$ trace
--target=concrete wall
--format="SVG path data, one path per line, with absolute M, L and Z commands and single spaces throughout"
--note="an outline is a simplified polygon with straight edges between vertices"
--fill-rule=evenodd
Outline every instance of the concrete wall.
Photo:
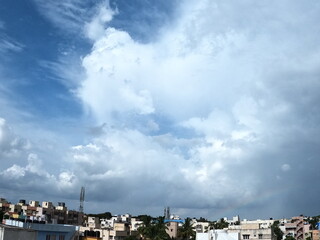
M 320 230 L 312 230 L 312 239 L 315 240 L 320 240 Z
M 32 230 L 16 228 L 3 226 L 0 226 L 0 240 L 37 240 L 37 232 Z
M 209 232 L 205 233 L 196 233 L 196 240 L 239 240 L 239 233 L 235 232 L 228 232 L 228 230 L 210 230 Z
M 78 227 L 76 226 L 67 225 L 47 224 L 25 223 L 13 220 L 5 220 L 5 223 L 9 226 L 13 226 L 18 227 L 14 229 L 31 229 L 36 231 L 37 233 L 37 240 L 46 240 L 46 236 L 49 235 L 55 235 L 58 240 L 60 236 L 65 236 L 65 239 L 67 240 L 71 239 L 72 235 L 73 237 L 78 229 Z M 12 240 L 14 239 L 16 238 L 12 238 Z M 29 238 L 24 238 L 27 239 Z
M 171 237 L 169 238 L 177 238 L 178 230 L 178 222 L 170 222 L 166 223 L 168 228 L 166 230 L 167 234 Z

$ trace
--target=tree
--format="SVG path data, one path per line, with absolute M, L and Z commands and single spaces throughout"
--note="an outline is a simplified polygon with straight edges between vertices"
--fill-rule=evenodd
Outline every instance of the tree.
M 184 223 L 178 230 L 178 236 L 182 238 L 182 240 L 193 240 L 195 239 L 195 235 L 194 226 L 193 228 L 191 220 L 190 218 L 186 218 Z
M 226 222 L 222 217 L 219 221 L 215 222 L 214 227 L 216 229 L 221 229 L 228 228 L 229 224 L 230 223 Z
M 307 219 L 307 222 L 311 225 L 311 229 L 315 230 L 316 228 L 317 230 L 317 223 L 320 222 L 320 216 L 316 216 L 312 217 L 308 217 Z
M 141 215 L 137 217 L 144 223 L 141 224 L 143 225 L 138 228 L 138 230 L 139 234 L 145 239 L 150 237 L 151 235 L 151 225 L 152 217 L 147 215 Z
M 279 221 L 274 221 L 274 222 L 271 227 L 271 228 L 273 232 L 276 236 L 277 240 L 282 240 L 283 234 L 282 230 L 279 228 Z
M 285 240 L 294 240 L 296 239 L 292 236 L 286 236 Z
M 208 220 L 202 217 L 201 217 L 196 221 L 201 222 L 208 222 Z
M 138 219 L 142 221 L 144 225 L 150 225 L 152 220 L 154 219 L 150 216 L 148 215 L 140 215 L 139 214 Z
M 154 228 L 155 235 L 153 239 L 154 240 L 166 240 L 170 238 L 167 232 L 166 233 L 167 227 L 167 226 L 165 222 L 164 221 L 164 217 L 158 217 L 158 218 L 153 226 Z
M 143 221 L 143 225 L 138 228 L 138 232 L 141 234 L 144 239 L 155 240 L 165 240 L 169 239 L 169 236 L 166 231 L 167 227 L 164 221 L 164 217 L 158 217 L 157 219 L 153 219 L 149 216 L 145 215 L 144 214 L 142 218 L 141 215 L 139 219 Z

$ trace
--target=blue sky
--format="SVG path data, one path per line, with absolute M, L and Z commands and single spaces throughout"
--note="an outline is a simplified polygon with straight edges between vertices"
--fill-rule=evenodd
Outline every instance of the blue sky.
M 142 0 L 84 1 L 4 0 L 0 7 L 0 188 L 2 196 L 14 202 L 21 198 L 41 200 L 64 201 L 72 208 L 77 208 L 81 185 L 87 189 L 85 212 L 110 211 L 115 214 L 122 213 L 161 215 L 164 206 L 170 206 L 175 213 L 184 216 L 202 216 L 211 219 L 239 214 L 246 218 L 279 217 L 303 214 L 317 216 L 317 194 L 313 188 L 319 177 L 319 62 L 319 5 L 317 1 L 241 1 L 168 1 Z

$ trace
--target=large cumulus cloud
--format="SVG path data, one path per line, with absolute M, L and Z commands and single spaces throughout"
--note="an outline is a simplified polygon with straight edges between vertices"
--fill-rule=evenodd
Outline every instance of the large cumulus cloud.
M 110 159 L 98 160 L 92 159 L 91 164 L 100 168 L 106 174 L 133 164 L 140 167 L 132 172 L 121 173 L 125 179 L 133 177 L 129 184 L 132 193 L 139 188 L 141 179 L 148 179 L 148 171 L 152 172 L 154 182 L 162 183 L 155 188 L 155 194 L 160 191 L 163 198 L 159 203 L 167 202 L 189 208 L 193 207 L 224 208 L 234 206 L 261 207 L 267 202 L 258 197 L 269 191 L 277 198 L 277 202 L 284 205 L 297 189 L 301 190 L 307 182 L 301 182 L 300 174 L 314 174 L 313 167 L 304 166 L 308 158 L 317 158 L 319 111 L 317 107 L 319 84 L 318 72 L 319 64 L 318 27 L 314 24 L 318 21 L 319 6 L 314 2 L 282 1 L 262 2 L 245 1 L 238 3 L 227 1 L 186 1 L 182 6 L 175 21 L 163 27 L 156 41 L 142 43 L 132 38 L 128 32 L 109 27 L 96 38 L 92 51 L 82 60 L 87 76 L 78 89 L 78 95 L 100 123 L 106 122 L 114 127 L 119 134 L 131 138 L 132 131 L 140 136 L 126 146 L 118 153 L 113 153 L 111 159 L 120 159 L 116 165 L 109 165 Z M 157 125 L 157 131 L 148 131 L 137 123 L 151 121 Z M 154 148 L 168 131 L 170 143 Z M 302 197 L 292 203 L 290 213 L 294 214 L 294 208 L 301 205 Z M 126 159 L 121 154 L 129 149 L 133 149 Z M 146 155 L 152 150 L 154 154 L 151 161 Z M 296 189 L 289 182 L 301 183 Z M 173 191 L 175 197 L 171 199 L 167 191 Z M 266 211 L 260 210 L 262 215 L 273 208 L 269 206 Z M 189 197 L 183 197 L 186 189 Z M 186 146 L 179 145 L 183 139 Z M 167 183 L 162 181 L 166 175 Z M 192 139 L 196 144 L 189 144 Z M 317 160 L 312 163 L 318 165 Z M 147 197 L 146 204 L 150 203 Z
M 76 92 L 88 115 L 94 118 L 98 127 L 92 129 L 96 134 L 81 144 L 71 147 L 60 162 L 68 166 L 52 173 L 48 170 L 35 171 L 31 166 L 41 166 L 46 169 L 37 155 L 25 155 L 26 163 L 7 166 L 1 173 L 2 178 L 15 176 L 17 183 L 31 174 L 47 179 L 48 185 L 54 189 L 56 194 L 66 191 L 73 193 L 83 185 L 87 187 L 87 201 L 96 202 L 87 209 L 97 211 L 107 205 L 111 210 L 141 213 L 147 210 L 152 214 L 161 214 L 163 206 L 170 205 L 178 213 L 191 216 L 222 217 L 226 214 L 241 214 L 245 217 L 279 217 L 304 213 L 312 215 L 316 209 L 305 201 L 315 202 L 314 192 L 306 190 L 309 185 L 317 180 L 319 165 L 319 125 L 319 55 L 319 5 L 315 0 L 305 3 L 294 1 L 214 1 L 184 1 L 176 12 L 175 19 L 161 28 L 157 37 L 148 42 L 133 38 L 130 33 L 112 26 L 112 19 L 117 17 L 114 10 L 102 5 L 90 22 L 86 21 L 83 28 L 86 35 L 93 43 L 92 51 L 82 59 L 82 65 L 86 76 L 78 85 Z

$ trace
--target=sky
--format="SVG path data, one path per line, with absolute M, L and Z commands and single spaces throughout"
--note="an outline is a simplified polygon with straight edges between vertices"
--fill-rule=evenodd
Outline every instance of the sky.
M 81 185 L 86 189 L 84 211 L 88 213 L 106 212 L 139 214 L 162 215 L 164 207 L 170 206 L 172 213 L 185 217 L 204 217 L 211 220 L 238 215 L 246 219 L 291 217 L 302 214 L 309 216 L 319 215 L 320 143 L 320 24 L 320 3 L 316 0 L 305 1 L 291 0 L 244 0 L 240 1 L 224 0 L 112 0 L 108 1 L 98 0 L 1 0 L 0 9 L 0 196 L 16 203 L 20 199 L 59 202 L 65 202 L 70 209 L 78 209 Z

